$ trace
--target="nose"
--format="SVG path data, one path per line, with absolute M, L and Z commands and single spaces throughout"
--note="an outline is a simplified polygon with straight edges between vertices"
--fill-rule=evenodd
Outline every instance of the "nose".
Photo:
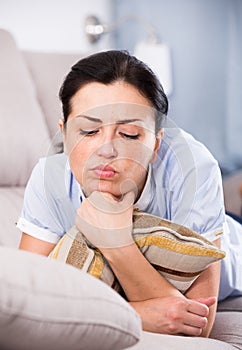
M 100 156 L 108 159 L 117 157 L 117 151 L 115 147 L 115 145 L 113 141 L 110 141 L 103 144 L 98 148 L 97 152 L 98 156 Z

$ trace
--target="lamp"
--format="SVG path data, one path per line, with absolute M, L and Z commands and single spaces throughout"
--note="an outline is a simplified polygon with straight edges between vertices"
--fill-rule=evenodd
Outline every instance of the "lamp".
M 85 32 L 90 43 L 94 44 L 99 41 L 103 34 L 114 32 L 126 22 L 131 20 L 140 23 L 145 29 L 149 35 L 147 41 L 141 41 L 137 43 L 134 49 L 134 55 L 148 65 L 154 72 L 158 77 L 162 84 L 165 92 L 169 96 L 172 92 L 172 78 L 171 63 L 170 50 L 167 44 L 163 43 L 159 41 L 157 33 L 154 27 L 147 22 L 140 18 L 135 16 L 129 16 L 125 17 L 118 22 L 114 25 L 109 25 L 101 23 L 98 17 L 91 15 L 86 17 L 85 24 Z

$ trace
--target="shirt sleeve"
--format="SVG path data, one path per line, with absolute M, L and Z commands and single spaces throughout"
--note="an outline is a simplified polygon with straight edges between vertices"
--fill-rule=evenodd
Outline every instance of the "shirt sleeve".
M 211 241 L 215 240 L 227 230 L 225 215 L 223 195 L 221 173 L 217 162 L 205 146 L 195 140 L 191 137 L 181 144 L 175 147 L 175 151 L 170 165 L 169 184 L 170 194 L 169 203 L 170 219 L 192 229 Z
M 22 231 L 36 238 L 52 243 L 57 243 L 61 236 L 64 234 L 63 229 L 57 219 L 52 207 L 52 203 L 51 202 L 46 194 L 46 189 L 44 183 L 44 175 L 45 159 L 41 159 L 38 163 L 33 170 L 30 178 L 26 187 L 24 198 L 23 208 L 19 219 L 17 223 L 17 227 Z

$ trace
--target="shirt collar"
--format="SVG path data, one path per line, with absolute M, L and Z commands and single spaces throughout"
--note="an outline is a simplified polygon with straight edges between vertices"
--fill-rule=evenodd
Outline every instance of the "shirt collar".
M 70 167 L 69 160 L 68 156 L 67 159 L 65 171 L 65 183 L 67 190 L 68 188 L 69 197 L 72 198 L 78 196 L 79 200 L 81 201 L 85 196 L 82 190 L 80 185 L 76 180 L 74 177 Z
M 152 178 L 152 166 L 153 165 L 149 164 L 147 177 L 145 185 L 141 194 L 137 202 L 135 202 L 134 207 L 135 210 L 143 211 L 147 211 L 148 208 L 151 202 L 154 195 L 153 183 Z

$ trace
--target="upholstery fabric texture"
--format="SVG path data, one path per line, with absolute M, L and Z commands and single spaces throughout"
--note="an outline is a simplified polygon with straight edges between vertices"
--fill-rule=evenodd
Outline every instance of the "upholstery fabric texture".
M 211 263 L 223 258 L 226 254 L 210 242 L 195 232 L 185 227 L 160 218 L 153 215 L 141 212 L 135 212 L 133 218 L 133 237 L 136 244 L 150 263 L 172 284 L 183 293 L 187 290 L 203 270 L 207 268 Z M 63 261 L 87 272 L 103 281 L 119 292 L 121 292 L 121 288 L 110 267 L 98 249 L 92 246 L 74 225 L 62 238 L 51 253 L 50 257 L 57 260 Z
M 24 192 L 25 188 L 19 186 L 15 187 L 2 186 L 0 189 L 1 216 L 0 217 L 1 226 L 0 239 L 0 245 L 18 248 L 21 236 L 21 232 L 17 229 L 16 224 L 20 214 L 22 208 Z
M 62 350 L 118 350 L 133 345 L 139 340 L 141 333 L 141 325 L 140 318 L 129 304 L 108 286 L 89 275 L 69 266 L 32 253 L 4 247 L 0 247 L 0 266 L 4 266 L 0 271 L 0 349 L 19 350 L 51 350 L 55 349 Z
M 142 333 L 141 341 L 128 349 L 133 350 L 149 350 L 147 349 L 156 350 L 179 350 L 181 349 L 190 350 L 235 350 L 236 348 L 230 345 L 217 340 L 204 338 L 193 337 L 171 336 L 164 335 L 160 334 L 156 334 L 147 332 Z
M 0 153 L 0 166 L 1 170 L 0 185 L 3 186 L 22 186 L 26 184 L 32 169 L 39 158 L 45 154 L 50 142 L 48 131 L 41 108 L 35 96 L 35 87 L 21 54 L 12 37 L 7 31 L 1 30 L 0 41 L 1 62 L 0 67 L 0 118 L 1 124 Z M 36 142 L 36 133 L 38 136 L 38 142 Z
M 224 342 L 225 343 L 231 344 L 233 346 L 237 349 L 242 350 L 242 313 L 233 311 L 233 312 L 229 311 L 226 311 L 222 312 L 217 312 L 215 322 L 212 330 L 210 334 L 210 338 L 217 339 Z M 241 300 L 242 302 L 242 297 Z
M 231 311 L 242 312 L 242 296 L 238 296 L 236 297 L 231 297 L 224 300 L 219 303 L 218 307 L 218 311 L 220 312 L 227 311 Z
M 74 54 L 39 52 L 35 52 L 23 51 L 23 57 L 27 64 L 30 74 L 36 85 L 36 94 L 46 119 L 46 124 L 48 124 L 51 138 L 55 137 L 59 130 L 58 121 L 62 117 L 61 104 L 59 100 L 58 93 L 64 78 L 70 70 L 70 67 L 82 58 L 83 54 Z

